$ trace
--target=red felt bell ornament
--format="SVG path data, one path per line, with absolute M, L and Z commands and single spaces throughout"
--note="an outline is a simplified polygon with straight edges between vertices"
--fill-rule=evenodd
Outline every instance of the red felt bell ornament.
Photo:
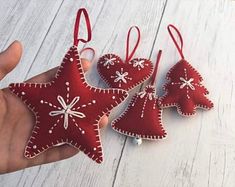
M 186 116 L 190 116 L 196 114 L 196 108 L 200 108 L 209 110 L 213 107 L 213 103 L 205 96 L 210 92 L 200 83 L 203 81 L 202 77 L 195 68 L 193 68 L 191 64 L 185 60 L 183 52 L 183 40 L 181 35 L 177 28 L 173 25 L 168 25 L 168 31 L 182 59 L 172 67 L 169 71 L 166 76 L 167 82 L 162 88 L 167 92 L 163 97 L 159 99 L 159 105 L 164 108 L 169 107 L 176 107 L 179 114 Z M 176 32 L 180 41 L 180 45 L 176 40 L 172 32 L 172 28 Z
M 97 63 L 97 69 L 101 77 L 107 84 L 109 86 L 113 88 L 119 88 L 123 89 L 128 90 L 132 89 L 142 83 L 150 77 L 152 72 L 153 68 L 151 61 L 147 59 L 141 58 L 136 58 L 132 59 L 136 51 L 140 41 L 140 31 L 138 27 L 134 26 L 129 29 L 127 37 L 126 46 L 126 57 L 124 62 L 118 55 L 112 54 L 106 54 L 99 58 L 98 62 Z M 137 41 L 131 53 L 129 53 L 130 34 L 133 29 L 136 29 L 138 36 Z
M 163 51 L 159 51 L 155 67 L 150 84 L 146 86 L 144 90 L 134 95 L 126 110 L 124 112 L 120 117 L 112 121 L 111 125 L 113 129 L 122 134 L 132 137 L 134 137 L 137 144 L 141 144 L 143 138 L 144 139 L 153 140 L 160 139 L 166 136 L 166 133 L 162 125 L 162 109 L 158 105 L 158 97 L 155 92 L 155 82 L 158 66 L 162 52 Z

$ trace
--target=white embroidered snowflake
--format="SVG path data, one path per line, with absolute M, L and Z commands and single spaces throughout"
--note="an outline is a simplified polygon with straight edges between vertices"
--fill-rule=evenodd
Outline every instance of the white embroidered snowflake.
M 179 87 L 182 89 L 186 86 L 188 86 L 192 89 L 190 90 L 195 90 L 195 86 L 194 88 L 193 83 L 194 79 L 192 78 L 191 78 L 188 80 L 187 80 L 182 77 L 180 77 L 181 82 L 182 80 L 182 85 Z
M 122 67 L 120 71 L 116 71 L 116 75 L 115 76 L 111 76 L 111 78 L 114 78 L 114 82 L 118 82 L 119 83 L 119 87 L 121 87 L 122 83 L 125 83 L 126 85 L 127 81 L 128 80 L 132 80 L 132 78 L 130 77 L 128 77 L 129 72 L 128 74 L 128 72 L 124 72 L 123 69 Z
M 59 116 L 59 117 L 54 125 L 50 128 L 49 132 L 50 134 L 52 133 L 54 128 L 58 125 L 62 118 L 64 118 L 63 126 L 66 131 L 69 125 L 69 119 L 71 119 L 82 134 L 86 133 L 85 132 L 82 128 L 80 128 L 75 119 L 76 118 L 84 118 L 87 116 L 83 113 L 78 111 L 80 108 L 88 107 L 86 106 L 94 104 L 97 102 L 94 100 L 91 101 L 93 102 L 76 107 L 75 106 L 79 101 L 80 100 L 80 96 L 77 96 L 73 98 L 71 102 L 69 102 L 70 98 L 70 91 L 69 82 L 67 82 L 65 83 L 67 92 L 66 97 L 66 99 L 59 95 L 57 97 L 58 103 L 59 101 L 60 106 L 57 106 L 51 103 L 44 100 L 41 100 L 40 103 L 42 104 L 46 104 L 53 108 L 57 109 L 56 110 L 52 110 L 49 114 L 51 116 Z
M 60 96 L 58 96 L 57 99 L 60 104 L 62 107 L 62 109 L 60 110 L 52 111 L 48 114 L 51 116 L 63 115 L 64 121 L 64 129 L 67 129 L 68 127 L 68 119 L 69 115 L 70 117 L 74 116 L 72 117 L 84 118 L 86 117 L 85 114 L 72 109 L 77 102 L 79 101 L 80 97 L 78 96 L 74 98 L 70 104 L 66 104 L 66 103 L 62 97 Z
M 135 67 L 137 67 L 139 71 L 144 68 L 145 63 L 144 65 L 145 60 L 139 60 L 137 59 L 133 61 L 133 67 L 137 68 Z
M 155 100 L 153 105 L 153 109 L 157 108 L 156 107 L 157 101 L 157 99 L 155 95 L 155 87 L 151 85 L 149 85 L 145 87 L 144 91 L 138 93 L 138 97 L 135 98 L 138 98 L 139 96 L 139 99 L 144 99 L 143 105 L 141 113 L 141 116 L 139 117 L 143 118 L 144 117 L 144 113 L 146 108 L 146 104 L 148 100 L 149 101 Z M 133 104 L 132 106 L 134 106 Z
M 109 69 L 111 65 L 112 67 L 114 65 L 114 61 L 118 60 L 114 57 L 112 59 L 112 57 L 110 54 L 109 57 L 105 57 L 103 62 L 102 62 L 104 67 L 108 67 L 106 68 Z
M 186 95 L 188 99 L 190 98 L 189 91 L 190 88 L 193 92 L 195 90 L 195 86 L 201 86 L 198 84 L 193 82 L 194 80 L 194 78 L 188 78 L 187 70 L 185 68 L 184 70 L 184 77 L 180 77 L 180 82 L 173 82 L 170 84 L 175 85 L 180 85 L 180 89 L 182 89 L 186 88 L 187 95 Z

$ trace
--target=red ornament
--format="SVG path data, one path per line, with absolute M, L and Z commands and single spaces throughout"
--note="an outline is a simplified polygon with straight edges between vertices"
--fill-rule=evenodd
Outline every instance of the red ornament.
M 68 144 L 82 151 L 98 163 L 102 163 L 103 157 L 98 124 L 102 116 L 123 101 L 128 95 L 126 91 L 118 89 L 101 89 L 88 85 L 85 79 L 81 63 L 80 55 L 77 50 L 78 42 L 88 42 L 91 38 L 91 31 L 88 14 L 85 9 L 79 9 L 77 15 L 74 34 L 74 46 L 72 46 L 66 54 L 60 67 L 55 77 L 51 82 L 39 84 L 37 83 L 22 83 L 10 84 L 10 90 L 20 98 L 31 110 L 35 114 L 36 122 L 32 134 L 25 149 L 25 157 L 32 158 L 52 147 L 63 144 Z M 77 39 L 79 22 L 82 13 L 84 14 L 88 31 L 88 39 Z
M 166 93 L 159 101 L 160 106 L 166 108 L 164 107 L 169 107 L 176 106 L 178 113 L 184 116 L 190 116 L 196 114 L 196 108 L 201 108 L 209 110 L 213 107 L 213 103 L 208 99 L 204 96 L 210 93 L 208 91 L 201 83 L 203 80 L 201 75 L 185 60 L 183 53 L 183 40 L 181 35 L 177 28 L 172 25 L 168 25 L 168 31 L 182 59 L 177 63 L 173 66 L 167 74 L 166 78 L 168 81 L 163 87 Z M 179 37 L 182 46 L 179 46 L 171 31 L 171 28 L 175 30 Z
M 113 121 L 112 122 L 112 128 L 118 132 L 138 139 L 142 138 L 143 139 L 147 139 L 151 140 L 160 139 L 166 136 L 166 133 L 162 126 L 162 109 L 158 105 L 158 97 L 155 92 L 155 86 L 154 88 L 156 73 L 157 75 L 157 70 L 161 55 L 162 51 L 159 51 L 156 64 L 151 83 L 145 87 L 144 91 L 135 94 L 127 108 L 121 116 Z
M 115 88 L 121 88 L 127 90 L 129 90 L 137 86 L 143 82 L 151 76 L 152 71 L 153 67 L 150 60 L 142 58 L 138 58 L 132 59 L 133 56 L 137 48 L 140 41 L 140 31 L 138 27 L 134 26 L 129 29 L 127 37 L 126 59 L 124 61 L 118 56 L 114 54 L 106 54 L 99 59 L 97 64 L 97 68 L 99 73 L 102 78 L 108 85 L 109 86 Z M 137 30 L 138 36 L 137 42 L 133 50 L 129 56 L 129 39 L 131 31 L 134 27 Z

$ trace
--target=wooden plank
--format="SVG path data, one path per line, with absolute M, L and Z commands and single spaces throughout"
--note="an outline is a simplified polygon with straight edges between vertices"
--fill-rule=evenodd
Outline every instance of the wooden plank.
M 234 186 L 235 182 L 235 169 L 234 160 L 235 156 L 234 147 L 235 134 L 234 117 L 235 96 L 233 92 L 235 76 L 233 69 L 235 68 L 234 60 L 235 56 L 234 50 L 235 38 L 234 34 L 235 26 L 234 22 L 235 18 L 235 5 L 234 1 L 208 0 L 193 1 L 183 0 L 179 1 L 168 1 L 164 16 L 154 49 L 155 52 L 160 48 L 164 49 L 163 57 L 159 69 L 157 86 L 159 94 L 163 94 L 161 87 L 166 73 L 178 60 L 179 56 L 167 32 L 166 28 L 169 23 L 175 24 L 182 32 L 184 39 L 185 46 L 184 50 L 186 58 L 191 62 L 194 67 L 198 69 L 204 78 L 204 85 L 211 91 L 209 96 L 214 102 L 215 106 L 213 110 L 209 111 L 199 111 L 195 117 L 185 118 L 179 116 L 174 109 L 170 109 L 164 110 L 163 119 L 168 135 L 167 139 L 155 142 L 144 142 L 142 146 L 138 147 L 132 144 L 129 138 L 125 147 L 114 186 L 214 186 Z M 155 59 L 157 54 L 153 53 L 152 58 Z
M 139 25 L 142 31 L 142 41 L 136 55 L 148 58 L 153 44 L 163 9 L 165 1 L 150 1 L 146 2 L 133 0 L 128 2 L 123 0 L 117 4 L 112 1 L 97 1 L 85 5 L 90 13 L 93 26 L 93 39 L 88 46 L 92 46 L 97 50 L 97 57 L 107 52 L 119 53 L 121 57 L 125 57 L 125 41 L 127 32 L 130 26 L 135 25 Z M 109 128 L 107 128 L 102 131 L 102 139 L 104 147 L 105 159 L 103 165 L 98 165 L 91 161 L 81 153 L 71 159 L 53 164 L 28 169 L 23 172 L 17 172 L 11 175 L 6 175 L 1 178 L 7 186 L 9 184 L 16 185 L 23 185 L 30 186 L 34 185 L 41 186 L 39 185 L 47 186 L 48 184 L 58 186 L 110 186 L 112 185 L 119 159 L 125 138 L 114 132 Z M 71 44 L 72 40 L 72 32 L 75 12 L 77 8 L 72 3 L 64 2 L 57 16 L 40 48 L 29 73 L 25 76 L 29 77 L 55 66 L 59 65 L 61 59 L 68 48 Z M 98 75 L 94 65 L 88 76 L 89 81 L 94 85 L 104 86 Z M 114 112 L 120 113 L 120 108 Z M 69 25 L 65 28 L 65 23 Z M 18 180 L 10 180 L 16 178 Z M 115 117 L 113 112 L 112 117 Z
M 0 7 L 0 15 L 1 19 L 0 24 L 0 42 L 1 40 L 0 47 L 1 51 L 5 46 L 11 34 L 14 30 L 17 23 L 22 18 L 20 17 L 24 14 L 24 10 L 26 10 L 29 5 L 29 3 L 28 1 L 20 0 L 19 1 L 15 0 L 12 0 L 7 2 L 1 2 Z
M 235 6 L 234 2 L 217 0 L 201 1 L 190 1 L 182 0 L 177 2 L 169 2 L 166 11 L 152 56 L 155 60 L 155 52 L 160 47 L 164 49 L 163 59 L 159 67 L 158 82 L 157 86 L 160 94 L 162 94 L 161 88 L 166 71 L 178 60 L 178 55 L 166 31 L 166 27 L 170 20 L 179 27 L 185 38 L 185 52 L 186 56 L 205 78 L 205 85 L 211 92 L 210 97 L 215 103 L 215 108 L 209 112 L 199 112 L 197 116 L 187 119 L 182 118 L 175 114 L 175 110 L 164 110 L 164 123 L 169 135 L 167 139 L 156 143 L 145 142 L 142 146 L 137 148 L 128 140 L 124 150 L 115 182 L 115 186 L 223 186 L 234 186 L 234 143 L 233 110 L 235 106 L 233 92 L 235 76 L 233 72 L 235 54 L 233 48 L 235 42 L 234 31 Z M 104 165 L 98 166 L 87 159 L 84 155 L 80 154 L 71 159 L 53 164 L 33 168 L 6 175 L 0 177 L 0 186 L 49 186 L 53 185 L 60 186 L 111 186 L 118 166 L 118 160 L 125 142 L 123 136 L 116 134 L 108 128 L 102 132 L 106 158 Z M 148 55 L 159 21 L 155 19 L 156 13 L 160 16 L 164 2 L 128 2 L 120 1 L 118 5 L 112 2 L 97 1 L 93 4 L 89 3 L 92 19 L 98 19 L 94 23 L 93 41 L 91 43 L 98 49 L 97 54 L 114 51 L 118 54 L 123 54 L 125 43 L 119 42 L 127 36 L 125 32 L 132 23 L 138 23 L 142 29 L 147 23 L 146 36 L 145 46 L 140 47 L 139 54 Z M 54 66 L 58 65 L 60 60 L 71 43 L 71 32 L 74 16 L 67 11 L 63 7 L 69 8 L 65 3 L 60 11 L 66 13 L 64 17 L 59 13 L 44 40 L 37 49 L 30 61 L 34 65 L 26 67 L 22 80 Z M 95 85 L 104 86 L 98 77 L 94 66 L 88 78 Z M 71 19 L 70 28 L 58 34 L 61 28 L 60 21 L 62 24 L 69 15 Z M 121 109 L 119 109 L 112 114 L 113 119 Z M 48 63 L 41 67 L 42 60 Z M 25 30 L 29 31 L 30 24 Z M 148 21 L 150 16 L 154 20 Z M 52 50 L 56 43 L 56 50 Z M 144 13 L 140 11 L 143 7 Z M 13 79 L 9 77 L 8 81 Z
M 10 79 L 8 75 L 1 83 L 1 88 L 7 85 L 11 82 L 16 82 L 23 81 L 40 46 L 44 38 L 47 33 L 48 29 L 56 14 L 63 0 L 55 1 L 57 0 L 47 1 L 46 0 L 39 2 L 34 0 L 32 1 L 24 1 L 17 3 L 13 9 L 7 17 L 7 21 L 3 20 L 1 28 L 3 28 L 1 35 L 4 39 L 2 39 L 3 43 L 2 48 L 6 48 L 9 44 L 15 40 L 20 40 L 24 47 L 24 53 L 22 57 L 20 65 L 16 67 L 14 71 L 10 74 Z

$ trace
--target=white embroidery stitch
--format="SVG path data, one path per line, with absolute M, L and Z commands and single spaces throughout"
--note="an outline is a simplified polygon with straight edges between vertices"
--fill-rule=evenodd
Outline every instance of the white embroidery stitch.
M 111 76 L 111 78 L 114 78 L 114 82 L 119 82 L 119 87 L 121 87 L 122 82 L 126 84 L 127 82 L 127 80 L 132 80 L 132 78 L 130 77 L 128 77 L 129 72 L 128 74 L 128 72 L 124 72 L 122 67 L 121 70 L 122 71 L 116 71 L 116 75 L 115 76 Z
M 115 57 L 112 58 L 112 55 L 109 55 L 109 57 L 105 57 L 103 62 L 102 60 L 101 62 L 105 68 L 106 66 L 107 68 L 108 70 L 109 68 L 109 67 L 114 65 L 115 60 L 117 60 L 117 58 Z
M 110 67 L 110 66 L 114 65 L 114 60 L 115 62 L 116 58 L 112 58 L 110 59 L 106 57 L 104 60 L 106 61 L 103 62 L 103 66 L 106 67 L 106 65 L 108 70 Z
M 133 67 L 137 67 L 139 71 L 144 68 L 144 64 L 145 60 L 139 60 L 137 59 L 133 61 Z M 130 63 L 131 63 L 131 62 L 130 61 Z
M 153 86 L 149 85 L 148 87 L 147 85 L 144 91 L 138 93 L 139 96 L 142 100 L 145 96 L 144 104 L 143 102 L 143 107 L 141 113 L 141 118 L 145 117 L 144 116 L 144 113 L 146 105 L 146 104 L 148 100 L 151 101 L 156 98 L 155 95 L 155 88 Z M 153 106 L 153 108 L 154 110 L 156 106 L 155 105 L 156 101 Z
M 84 118 L 86 117 L 84 113 L 72 110 L 72 107 L 79 101 L 80 97 L 78 96 L 73 99 L 71 103 L 67 105 L 64 100 L 61 96 L 58 96 L 57 99 L 61 105 L 62 107 L 62 109 L 60 110 L 52 111 L 48 114 L 51 116 L 63 115 L 64 117 L 64 129 L 67 129 L 68 127 L 68 120 L 70 115 L 76 117 L 80 118 Z
M 186 95 L 189 100 L 190 98 L 189 91 L 189 87 L 193 92 L 196 89 L 195 86 L 201 86 L 198 84 L 193 82 L 194 80 L 194 78 L 188 78 L 188 76 L 186 68 L 184 68 L 184 77 L 180 77 L 180 81 L 182 82 L 173 82 L 170 84 L 175 85 L 180 85 L 180 89 L 182 89 L 186 88 Z
M 52 126 L 49 130 L 49 134 L 52 134 L 53 131 L 56 126 L 58 125 L 62 118 L 64 118 L 64 122 L 63 126 L 65 130 L 68 128 L 69 122 L 69 117 L 71 118 L 75 125 L 83 135 L 86 132 L 81 128 L 79 127 L 74 118 L 75 117 L 80 118 L 84 118 L 87 116 L 83 113 L 78 111 L 80 108 L 84 108 L 88 106 L 92 105 L 96 103 L 96 100 L 92 100 L 92 101 L 86 104 L 81 105 L 76 107 L 75 106 L 80 99 L 80 97 L 78 96 L 73 98 L 73 99 L 69 104 L 70 96 L 70 91 L 69 82 L 65 82 L 66 89 L 67 93 L 65 99 L 61 96 L 57 96 L 57 99 L 61 106 L 57 106 L 51 103 L 44 100 L 41 100 L 40 103 L 42 104 L 46 104 L 56 109 L 56 110 L 51 111 L 49 114 L 51 116 L 56 116 L 60 115 L 60 117 Z
M 192 84 L 192 83 L 194 80 L 195 79 L 191 78 L 188 80 L 186 80 L 182 77 L 180 77 L 181 82 L 182 80 L 182 85 L 180 87 L 182 90 L 185 86 L 189 86 L 192 90 L 195 90 L 195 88 Z

